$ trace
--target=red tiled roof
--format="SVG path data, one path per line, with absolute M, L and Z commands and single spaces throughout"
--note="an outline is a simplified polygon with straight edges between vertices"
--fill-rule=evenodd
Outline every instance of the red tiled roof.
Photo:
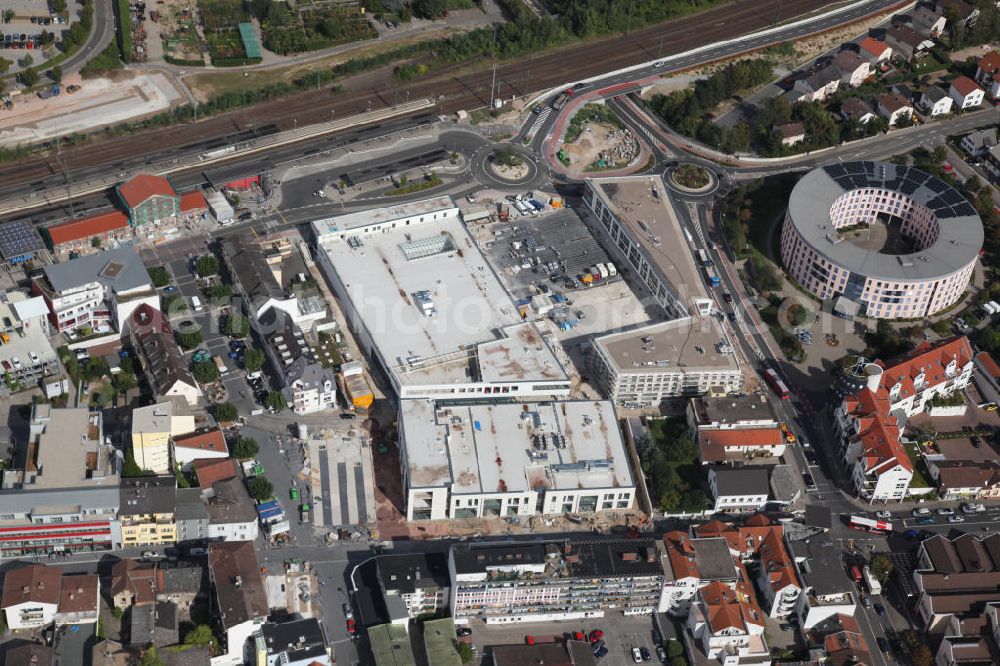
M 1000 73 L 1000 51 L 993 51 L 982 57 L 978 64 L 979 69 L 990 75 L 995 75 Z
M 981 91 L 982 89 L 970 78 L 966 76 L 960 76 L 951 83 L 953 89 L 955 90 L 964 98 L 976 91 Z
M 705 442 L 726 447 L 748 447 L 777 446 L 784 443 L 784 438 L 779 428 L 749 428 L 747 429 L 705 430 L 699 432 L 699 440 Z
M 697 565 L 695 550 L 688 535 L 681 531 L 672 531 L 664 534 L 664 542 L 675 581 L 690 577 L 700 578 L 700 572 Z
M 215 482 L 233 478 L 237 476 L 237 464 L 235 460 L 231 458 L 225 459 L 209 459 L 197 460 L 192 463 L 196 475 L 201 488 L 211 488 Z
M 988 352 L 979 352 L 975 357 L 985 372 L 986 372 L 995 379 L 1000 379 L 1000 367 Z
M 174 189 L 165 178 L 148 174 L 140 174 L 117 187 L 120 194 L 129 207 L 134 207 L 154 196 L 176 197 L 177 195 Z
M 181 213 L 199 210 L 205 210 L 207 207 L 207 202 L 202 192 L 198 190 L 182 194 L 180 198 L 180 209 Z
M 861 49 L 868 52 L 877 57 L 881 55 L 889 46 L 883 42 L 870 37 L 865 37 L 859 44 Z
M 769 582 L 775 591 L 780 591 L 790 586 L 799 586 L 793 562 L 785 547 L 782 537 L 783 529 L 779 526 L 773 526 L 767 533 L 758 548 L 761 566 L 766 570 Z
M 5 573 L 2 600 L 2 607 L 7 608 L 24 602 L 58 604 L 60 593 L 62 575 L 59 568 L 36 564 L 11 570 Z
M 153 307 L 147 303 L 143 303 L 136 308 L 129 317 L 129 326 L 133 336 L 138 340 L 143 340 L 150 332 L 171 333 L 172 331 L 170 320 L 158 309 Z
M 706 606 L 708 623 L 713 634 L 717 634 L 725 629 L 734 628 L 743 633 L 747 633 L 746 625 L 740 612 L 740 607 L 734 590 L 727 585 L 714 581 L 700 589 L 699 593 Z
M 900 109 L 907 108 L 911 106 L 908 100 L 903 96 L 897 93 L 889 93 L 878 96 L 878 101 L 881 106 L 891 113 Z
M 732 524 L 724 523 L 718 520 L 713 520 L 693 528 L 696 537 L 703 538 L 720 537 L 726 539 L 730 550 L 745 555 L 753 554 L 765 537 L 772 529 L 771 521 L 765 514 L 756 514 L 745 521 L 743 525 L 738 527 Z
M 65 243 L 89 238 L 116 230 L 129 227 L 128 217 L 120 211 L 112 212 L 99 214 L 75 220 L 72 220 L 48 227 L 47 231 L 55 246 Z
M 964 335 L 934 345 L 926 341 L 917 346 L 913 351 L 890 367 L 880 361 L 876 362 L 884 368 L 882 379 L 882 388 L 889 390 L 898 382 L 900 383 L 900 399 L 914 394 L 915 390 L 913 380 L 923 373 L 925 385 L 930 386 L 945 382 L 950 378 L 944 373 L 949 364 L 954 360 L 959 368 L 973 359 L 972 347 Z
M 179 436 L 174 438 L 175 447 L 214 452 L 217 453 L 228 453 L 228 451 L 222 431 L 219 428 L 215 427 L 196 431 L 190 434 Z
M 98 588 L 99 584 L 97 575 L 81 574 L 65 575 L 62 580 L 62 587 L 58 610 L 61 613 L 77 613 L 98 610 Z

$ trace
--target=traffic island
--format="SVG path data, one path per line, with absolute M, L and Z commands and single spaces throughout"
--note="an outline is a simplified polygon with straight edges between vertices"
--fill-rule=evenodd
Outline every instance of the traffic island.
M 670 184 L 683 192 L 701 194 L 710 191 L 717 184 L 714 176 L 707 168 L 694 164 L 682 164 L 670 170 L 669 175 Z

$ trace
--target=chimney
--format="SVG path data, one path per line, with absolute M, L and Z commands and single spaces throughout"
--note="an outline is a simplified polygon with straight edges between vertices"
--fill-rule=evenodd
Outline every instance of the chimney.
M 236 575 L 234 581 L 234 586 L 238 588 L 241 587 L 242 583 L 242 578 L 240 575 Z

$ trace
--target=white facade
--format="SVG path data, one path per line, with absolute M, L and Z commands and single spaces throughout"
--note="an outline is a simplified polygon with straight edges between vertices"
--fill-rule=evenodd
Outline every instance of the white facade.
M 895 125 L 904 118 L 912 118 L 914 110 L 911 106 L 902 106 L 898 108 L 891 108 L 884 106 L 880 101 L 878 107 L 880 115 L 887 119 L 889 125 Z
M 8 628 L 15 631 L 42 628 L 53 622 L 58 608 L 57 604 L 51 603 L 27 601 L 9 606 L 4 609 Z
M 953 83 L 950 89 L 949 94 L 959 108 L 964 110 L 981 106 L 984 100 L 984 90 L 978 87 L 972 89 L 967 91 L 959 91 Z
M 110 311 L 104 300 L 104 289 L 102 285 L 95 281 L 55 295 L 51 298 L 51 310 L 56 320 L 55 325 L 58 332 L 86 325 L 98 329 L 109 324 L 111 318 Z
M 212 541 L 255 541 L 259 534 L 258 520 L 254 519 L 246 522 L 209 523 L 208 528 L 208 539 Z
M 947 94 L 936 99 L 928 96 L 926 91 L 921 98 L 921 104 L 927 111 L 930 116 L 935 117 L 950 113 L 952 108 L 953 99 Z
M 799 595 L 796 613 L 799 619 L 801 629 L 807 630 L 839 614 L 854 617 L 856 609 L 856 600 L 852 592 L 846 591 L 830 594 L 816 594 L 814 590 L 808 590 Z

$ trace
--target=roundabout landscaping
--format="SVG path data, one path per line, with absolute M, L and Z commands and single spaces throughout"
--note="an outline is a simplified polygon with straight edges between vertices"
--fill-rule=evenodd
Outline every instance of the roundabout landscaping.
M 539 185 L 537 181 L 540 173 L 534 157 L 526 150 L 518 146 L 507 144 L 491 144 L 478 149 L 471 162 L 474 173 L 483 185 L 505 188 L 530 188 Z
M 706 193 L 717 185 L 717 180 L 710 170 L 700 165 L 689 163 L 685 163 L 672 168 L 668 171 L 668 178 L 671 185 L 684 192 L 701 194 Z

